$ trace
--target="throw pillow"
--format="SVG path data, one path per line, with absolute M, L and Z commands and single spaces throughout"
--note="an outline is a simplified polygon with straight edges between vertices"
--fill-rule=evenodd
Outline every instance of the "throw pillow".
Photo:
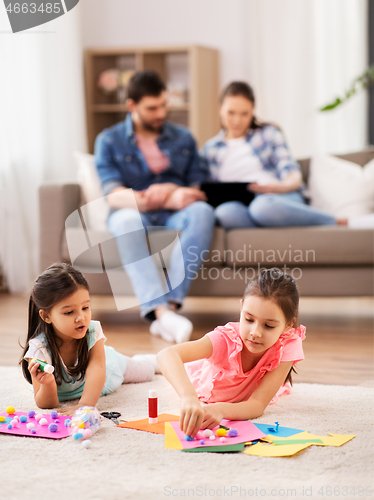
M 310 173 L 308 182 L 310 193 L 310 205 L 314 207 L 325 211 L 333 215 L 337 218 L 347 218 L 372 213 L 374 212 L 374 159 L 367 163 L 364 167 L 349 161 L 325 154 L 319 154 L 312 158 L 310 164 Z

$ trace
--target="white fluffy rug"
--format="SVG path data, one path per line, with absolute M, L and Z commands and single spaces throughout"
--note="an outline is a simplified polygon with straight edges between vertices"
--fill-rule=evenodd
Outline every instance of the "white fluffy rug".
M 374 448 L 373 421 L 373 388 L 363 387 L 327 386 L 312 384 L 295 384 L 291 395 L 280 398 L 276 404 L 268 407 L 262 417 L 256 421 L 272 424 L 277 419 L 281 425 L 307 430 L 317 434 L 356 434 L 356 438 L 341 447 L 311 447 L 290 458 L 274 458 L 254 457 L 241 453 L 190 453 L 164 449 L 164 436 L 129 429 L 117 428 L 107 419 L 98 433 L 93 436 L 91 449 L 84 449 L 71 438 L 59 440 L 12 436 L 0 434 L 0 499 L 19 500 L 26 498 L 96 500 L 187 498 L 311 498 L 316 499 L 335 498 L 368 498 L 369 487 L 373 491 L 373 452 Z M 159 413 L 170 411 L 178 407 L 178 399 L 173 390 L 162 376 L 157 376 L 152 383 L 127 385 L 99 401 L 98 410 L 120 410 L 124 419 L 145 417 L 147 413 L 147 397 L 149 388 L 158 389 Z M 24 381 L 18 368 L 0 366 L 0 414 L 10 404 L 20 411 L 36 409 L 28 384 Z

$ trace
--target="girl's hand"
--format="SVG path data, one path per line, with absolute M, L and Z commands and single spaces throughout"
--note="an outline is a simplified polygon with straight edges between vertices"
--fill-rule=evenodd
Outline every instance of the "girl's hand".
M 209 428 L 207 429 L 212 429 L 221 423 L 222 419 L 224 418 L 222 411 L 220 407 L 220 403 L 213 403 L 211 404 L 204 405 L 203 409 L 204 413 L 204 417 L 203 422 L 201 428 L 204 429 Z
M 61 409 L 57 412 L 61 415 L 69 416 L 73 416 L 74 412 L 84 405 L 78 404 L 77 405 L 70 407 Z
M 45 372 L 40 370 L 38 370 L 39 364 L 37 361 L 33 361 L 33 362 L 29 364 L 28 369 L 33 379 L 42 385 L 51 385 L 56 384 L 54 375 Z
M 203 422 L 204 416 L 204 411 L 197 397 L 198 396 L 184 396 L 181 401 L 180 422 L 180 429 L 187 435 L 193 438 L 201 428 Z

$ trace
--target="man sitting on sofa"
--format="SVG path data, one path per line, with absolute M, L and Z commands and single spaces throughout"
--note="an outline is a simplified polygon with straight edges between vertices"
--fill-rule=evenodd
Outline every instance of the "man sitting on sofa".
M 213 208 L 205 202 L 205 194 L 197 187 L 209 177 L 206 169 L 200 162 L 194 139 L 186 128 L 166 121 L 167 110 L 165 86 L 157 74 L 151 71 L 136 73 L 129 82 L 127 104 L 129 112 L 125 120 L 105 130 L 97 137 L 95 145 L 95 160 L 104 193 L 107 197 L 111 210 L 108 219 L 108 229 L 115 238 L 124 268 L 129 276 L 135 293 L 140 303 L 141 316 L 152 321 L 150 332 L 159 335 L 168 341 L 184 342 L 190 339 L 193 326 L 189 320 L 175 312 L 182 304 L 197 270 L 200 266 L 202 252 L 209 249 L 214 225 Z M 165 291 L 165 285 L 149 252 L 145 232 L 146 226 L 162 226 L 182 231 L 179 238 L 184 263 L 177 252 L 173 252 L 168 270 L 169 282 L 180 284 L 169 291 Z M 128 188 L 132 188 L 137 208 L 130 201 Z M 192 254 L 193 260 L 187 259 Z

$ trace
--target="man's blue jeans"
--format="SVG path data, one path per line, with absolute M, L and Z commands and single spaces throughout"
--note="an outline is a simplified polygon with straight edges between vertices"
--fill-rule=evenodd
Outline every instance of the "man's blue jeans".
M 326 225 L 336 225 L 336 218 L 327 213 L 307 205 L 302 195 L 297 191 L 288 193 L 280 194 L 258 194 L 248 207 L 240 202 L 234 201 L 224 203 L 216 208 L 215 213 L 216 218 L 220 225 L 227 230 L 239 228 L 274 227 L 301 226 Z
M 202 261 L 201 255 L 204 250 L 209 250 L 215 221 L 213 208 L 205 202 L 198 201 L 179 211 L 162 211 L 141 213 L 133 209 L 119 209 L 109 215 L 108 222 L 108 228 L 111 234 L 115 237 L 123 266 L 129 277 L 140 304 L 141 315 L 151 320 L 155 318 L 154 311 L 157 307 L 168 305 L 172 302 L 181 305 L 198 270 Z M 153 226 L 158 226 L 157 229 L 169 228 L 182 232 L 179 236 L 180 245 L 175 245 L 172 252 L 168 273 L 169 283 L 181 283 L 173 288 L 168 286 L 160 274 L 157 266 L 149 251 L 146 236 L 147 227 L 151 231 Z

